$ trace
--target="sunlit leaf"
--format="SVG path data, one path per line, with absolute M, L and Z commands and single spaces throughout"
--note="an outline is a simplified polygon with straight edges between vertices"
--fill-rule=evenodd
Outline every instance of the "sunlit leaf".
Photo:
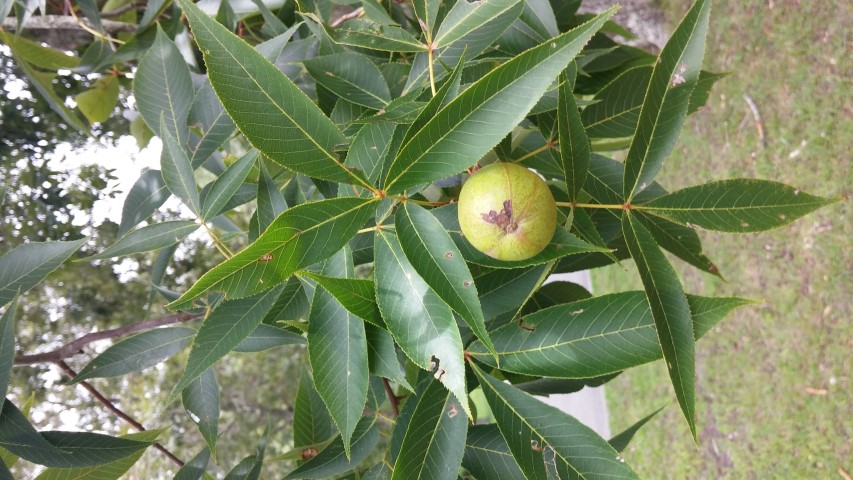
M 107 120 L 116 107 L 119 95 L 119 85 L 117 76 L 113 75 L 106 75 L 94 82 L 89 90 L 81 93 L 74 97 L 76 103 L 81 112 L 86 116 L 90 123 L 103 122 Z
M 19 67 L 35 89 L 47 102 L 53 111 L 55 112 L 70 125 L 87 134 L 91 134 L 87 124 L 75 112 L 65 105 L 64 100 L 58 96 L 53 87 L 53 82 L 57 74 L 37 70 L 27 62 L 19 59 L 14 49 L 11 49 L 12 54 L 16 61 L 16 66 Z M 4 32 L 0 32 L 4 35 L 9 35 Z

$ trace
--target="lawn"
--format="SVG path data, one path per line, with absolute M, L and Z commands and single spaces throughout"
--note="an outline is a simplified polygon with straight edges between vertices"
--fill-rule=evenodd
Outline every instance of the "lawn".
M 737 295 L 766 301 L 737 311 L 697 345 L 697 415 L 699 442 L 695 447 L 677 405 L 662 361 L 629 371 L 610 384 L 607 392 L 613 430 L 617 432 L 659 407 L 670 405 L 637 435 L 625 455 L 643 478 L 704 479 L 731 478 L 844 479 L 853 474 L 853 331 L 851 307 L 853 263 L 850 202 L 845 199 L 779 230 L 760 234 L 735 235 L 701 232 L 706 252 L 729 282 L 700 273 L 673 258 L 688 292 L 722 296 Z M 714 179 L 756 177 L 785 182 L 820 196 L 850 196 L 853 139 L 853 71 L 849 57 L 853 3 L 843 2 L 784 0 L 738 1 L 715 1 L 706 54 L 706 69 L 732 73 L 715 87 L 707 106 L 688 120 L 680 141 L 659 179 L 670 190 Z M 637 288 L 640 280 L 629 262 L 592 272 L 597 294 Z M 659 0 L 671 29 L 690 4 L 683 0 Z M 756 122 L 744 95 L 753 100 L 763 118 L 766 143 L 763 147 Z

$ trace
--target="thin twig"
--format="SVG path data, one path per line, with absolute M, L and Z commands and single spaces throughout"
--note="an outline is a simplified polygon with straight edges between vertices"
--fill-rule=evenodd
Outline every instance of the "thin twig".
M 111 339 L 146 330 L 167 325 L 189 321 L 201 317 L 201 314 L 178 313 L 157 319 L 153 319 L 113 329 L 90 333 L 76 339 L 52 351 L 16 357 L 13 365 L 30 365 L 44 363 L 56 363 L 82 353 L 82 348 L 93 342 L 106 339 Z
M 96 389 L 92 385 L 85 381 L 80 381 L 79 385 L 89 392 L 94 398 L 117 416 L 127 422 L 135 429 L 141 432 L 146 430 L 144 426 L 105 397 Z M 170 451 L 159 443 L 154 443 L 153 446 L 160 451 L 175 464 L 181 467 L 185 464 Z M 60 360 L 54 363 L 73 379 L 77 376 L 77 372 L 72 369 L 66 362 Z
M 362 15 L 364 12 L 363 6 L 356 9 L 348 13 L 343 15 L 330 23 L 330 27 L 336 27 L 348 20 L 356 18 Z
M 394 394 L 393 390 L 390 385 L 389 380 L 383 377 L 383 381 L 386 393 L 389 399 L 393 413 L 395 418 L 399 416 L 399 398 Z
M 758 108 L 756 104 L 750 96 L 745 93 L 744 92 L 743 97 L 749 108 L 753 116 L 759 136 L 759 140 L 762 147 L 766 147 L 767 145 L 766 131 L 764 121 Z

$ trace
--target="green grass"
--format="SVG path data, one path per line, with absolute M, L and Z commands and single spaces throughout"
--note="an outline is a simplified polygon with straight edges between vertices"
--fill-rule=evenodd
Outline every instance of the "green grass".
M 765 304 L 736 311 L 697 345 L 697 416 L 699 443 L 694 445 L 677 405 L 662 361 L 631 370 L 610 384 L 607 391 L 612 427 L 616 433 L 662 405 L 671 405 L 637 435 L 625 455 L 643 478 L 702 479 L 732 478 L 787 479 L 843 478 L 839 469 L 853 475 L 853 296 L 851 242 L 853 235 L 849 200 L 826 207 L 782 229 L 760 234 L 736 235 L 700 232 L 707 255 L 718 265 L 728 284 L 673 260 L 688 292 L 710 295 L 736 295 L 765 300 Z M 850 2 L 754 1 L 715 1 L 706 55 L 706 68 L 733 73 L 714 88 L 708 106 L 688 120 L 680 141 L 659 179 L 669 190 L 722 178 L 757 177 L 790 183 L 813 194 L 832 197 L 849 196 L 852 184 L 850 153 L 853 148 L 853 73 L 849 59 L 851 6 Z M 641 287 L 636 272 L 629 263 L 592 272 L 597 294 Z M 753 98 L 764 118 L 767 144 L 761 147 L 755 122 L 742 95 Z M 684 0 L 660 0 L 672 27 L 689 6 Z

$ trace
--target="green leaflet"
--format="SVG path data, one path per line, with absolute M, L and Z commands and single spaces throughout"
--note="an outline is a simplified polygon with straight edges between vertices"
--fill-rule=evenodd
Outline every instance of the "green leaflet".
M 628 445 L 638 430 L 666 407 L 662 407 L 638 421 L 623 431 L 609 439 L 608 442 L 617 452 L 622 452 Z
M 466 414 L 470 417 L 465 380 L 465 369 L 462 356 L 462 342 L 452 311 L 429 287 L 406 258 L 396 236 L 380 230 L 375 236 L 374 245 L 376 294 L 379 307 L 386 324 L 397 343 L 410 359 L 421 368 L 431 372 L 456 396 Z
M 525 478 L 512 455 L 496 424 L 488 424 L 484 425 L 472 425 L 468 430 L 462 466 L 477 478 L 512 480 L 520 480 Z
M 650 233 L 630 212 L 625 212 L 622 219 L 622 230 L 630 253 L 636 264 L 646 292 L 663 354 L 676 395 L 694 438 L 696 438 L 695 417 L 695 342 L 690 308 L 677 274 Z
M 371 374 L 391 380 L 398 383 L 409 391 L 414 391 L 405 376 L 405 372 L 398 359 L 395 344 L 392 336 L 386 329 L 371 325 L 365 325 L 367 339 L 368 353 L 368 361 Z
M 766 180 L 744 179 L 731 179 L 687 188 L 661 196 L 638 206 L 643 212 L 665 218 L 683 225 L 727 232 L 741 233 L 762 231 L 783 226 L 810 212 L 838 200 L 813 196 L 787 185 Z
M 13 301 L 7 306 L 5 311 L 0 318 L 0 394 L 5 399 L 10 379 L 15 355 L 15 318 L 17 307 L 17 299 L 13 299 Z
M 336 145 L 346 143 L 343 135 L 334 124 L 295 84 L 259 52 L 210 18 L 189 0 L 178 0 L 188 18 L 197 42 L 203 51 L 210 81 L 227 112 L 250 142 L 267 157 L 295 171 L 328 181 L 365 184 L 363 180 L 344 166 L 334 150 Z
M 174 478 L 174 480 L 201 480 L 203 477 L 210 459 L 210 452 L 205 446 L 198 454 L 185 464 L 178 472 Z
M 380 51 L 413 53 L 427 51 L 427 46 L 421 42 L 404 29 L 394 25 L 384 25 L 368 19 L 355 19 L 345 22 L 337 28 L 326 27 L 328 35 L 336 42 L 340 44 Z
M 13 52 L 19 61 L 25 61 L 39 68 L 56 71 L 62 69 L 71 69 L 76 67 L 79 63 L 79 58 L 72 56 L 51 48 L 43 46 L 38 43 L 21 36 L 11 34 L 5 31 L 0 31 L 0 38 Z M 2 14 L 0 18 L 5 19 L 7 14 Z
M 256 327 L 254 331 L 237 345 L 233 351 L 243 353 L 252 353 L 259 352 L 285 345 L 305 345 L 307 342 L 303 336 L 284 329 L 262 323 Z M 274 311 L 276 306 L 274 305 L 271 313 Z
M 133 91 L 139 111 L 152 131 L 160 135 L 164 131 L 168 132 L 183 149 L 189 135 L 187 120 L 193 100 L 194 92 L 188 66 L 175 44 L 158 25 L 156 39 L 140 62 L 134 77 Z
M 381 316 L 376 301 L 375 288 L 373 280 L 367 279 L 339 278 L 316 274 L 309 271 L 305 271 L 300 274 L 313 280 L 331 294 L 349 311 L 367 322 L 379 327 L 386 328 Z
M 236 126 L 226 113 L 223 106 L 216 96 L 209 81 L 205 81 L 198 89 L 188 114 L 187 120 L 190 125 L 198 129 L 198 136 L 192 135 L 189 141 L 191 163 L 195 168 L 201 165 L 236 131 Z
M 264 290 L 283 281 L 298 269 L 325 259 L 341 249 L 357 230 L 371 218 L 378 203 L 372 199 L 349 198 L 345 197 L 303 204 L 285 211 L 266 229 L 256 241 L 230 259 L 215 267 L 204 275 L 185 293 L 177 301 L 170 303 L 169 308 L 178 309 L 190 306 L 193 299 L 209 291 L 224 291 L 229 298 L 241 298 Z
M 497 351 L 501 370 L 526 375 L 573 379 L 583 379 L 604 376 L 662 358 L 653 317 L 644 293 L 635 291 L 599 296 L 545 308 L 524 316 L 521 324 L 514 322 L 490 332 Z M 696 340 L 702 336 L 732 310 L 752 302 L 738 298 L 718 298 L 687 295 Z M 487 365 L 497 366 L 489 351 L 478 341 L 468 347 L 468 353 Z
M 64 242 L 33 242 L 21 245 L 0 256 L 0 307 L 12 301 L 18 293 L 23 293 L 38 284 L 49 274 L 63 263 L 88 240 L 84 238 L 79 240 Z
M 519 123 L 535 104 L 555 78 L 577 54 L 588 40 L 616 10 L 611 9 L 587 23 L 522 54 L 503 64 L 469 87 L 445 106 L 418 132 L 402 145 L 388 173 L 386 188 L 389 193 L 400 193 L 411 187 L 453 175 L 474 164 Z M 504 112 L 495 116 L 495 111 Z
M 341 434 L 341 438 L 347 457 L 351 455 L 350 444 L 353 433 L 365 407 L 369 380 L 368 365 L 368 349 L 364 321 L 349 312 L 328 290 L 316 289 L 314 295 L 308 326 L 308 352 L 317 391 L 327 407 Z M 351 252 L 345 247 L 326 262 L 323 273 L 350 277 L 354 276 Z
M 209 220 L 221 213 L 233 196 L 235 195 L 254 165 L 259 153 L 256 149 L 252 149 L 231 166 L 213 182 L 204 200 L 201 212 L 201 218 L 205 220 Z
M 194 169 L 191 164 L 185 148 L 169 131 L 164 117 L 161 113 L 161 126 L 160 137 L 163 142 L 163 148 L 161 154 L 161 167 L 163 179 L 169 190 L 183 201 L 197 217 L 201 215 L 201 203 L 197 185 L 194 174 Z
M 593 431 L 574 418 L 552 406 L 543 403 L 531 396 L 486 374 L 475 365 L 470 365 L 480 381 L 485 395 L 502 435 L 506 441 L 518 465 L 527 478 L 580 478 L 593 480 L 618 478 L 635 479 L 639 478 L 626 463 L 622 461 L 613 448 Z
M 146 450 L 140 450 L 127 457 L 110 463 L 96 466 L 72 468 L 68 469 L 64 468 L 48 468 L 39 475 L 35 480 L 109 480 L 121 478 L 141 457 Z M 157 430 L 148 430 L 141 432 L 128 434 L 121 437 L 125 439 L 141 441 L 147 441 L 154 442 L 164 433 L 165 429 L 159 429 Z
M 463 456 L 468 422 L 461 407 L 448 390 L 432 378 L 426 378 L 429 386 L 407 401 L 418 403 L 414 408 L 412 419 L 408 424 L 399 453 L 396 458 L 392 480 L 399 479 L 455 480 Z
M 386 106 L 391 99 L 389 88 L 378 67 L 370 59 L 355 53 L 340 53 L 312 58 L 303 62 L 308 71 L 318 84 L 322 85 L 341 98 L 356 104 L 377 110 Z
M 218 425 L 220 413 L 220 396 L 219 387 L 213 367 L 206 370 L 197 378 L 190 383 L 181 393 L 182 402 L 183 406 L 191 420 L 196 424 L 209 450 L 216 459 L 216 443 L 218 436 Z
M 90 123 L 103 122 L 107 120 L 116 107 L 119 95 L 119 85 L 117 76 L 113 75 L 108 75 L 98 79 L 90 89 L 75 96 L 75 101 L 79 109 L 86 117 Z
M 155 223 L 129 232 L 114 243 L 99 253 L 81 260 L 95 260 L 135 254 L 155 250 L 178 243 L 200 227 L 195 221 L 164 221 L 166 222 Z
M 423 31 L 428 38 L 432 38 L 432 33 L 435 28 L 436 19 L 441 5 L 441 0 L 413 0 L 413 6 L 415 14 Z
M 271 309 L 284 286 L 280 285 L 257 296 L 221 302 L 204 320 L 196 335 L 187 361 L 187 365 L 164 405 L 169 405 L 189 385 L 220 359 L 229 353 L 254 331 Z
M 418 273 L 439 297 L 461 316 L 477 336 L 486 346 L 491 347 L 491 342 L 486 331 L 483 314 L 472 275 L 462 255 L 457 248 L 453 240 L 441 224 L 428 210 L 408 201 L 397 212 L 395 219 L 396 232 L 401 246 L 408 260 Z
M 345 454 L 343 442 L 339 436 L 329 445 L 318 454 L 298 467 L 284 478 L 286 479 L 321 478 L 329 478 L 348 471 L 355 467 L 370 454 L 378 442 L 379 438 L 379 432 L 375 420 L 370 417 L 361 417 L 352 435 L 351 457 Z
M 658 57 L 639 116 L 637 130 L 626 157 L 623 191 L 624 198 L 630 200 L 649 185 L 674 147 L 687 113 L 690 97 L 697 80 L 703 59 L 712 0 L 697 0 L 672 35 Z
M 333 422 L 325 405 L 317 392 L 306 363 L 302 368 L 294 407 L 293 434 L 293 442 L 296 448 L 301 448 L 319 444 L 331 439 L 334 432 Z
M 196 333 L 196 329 L 181 327 L 166 327 L 146 331 L 128 337 L 114 344 L 87 364 L 71 382 L 75 383 L 91 378 L 116 377 L 151 367 L 174 355 L 188 345 Z
M 590 143 L 580 117 L 580 112 L 574 97 L 573 90 L 577 66 L 573 62 L 568 69 L 560 76 L 560 85 L 558 95 L 558 117 L 560 152 L 560 156 L 570 199 L 575 202 L 585 183 L 590 159 Z
M 90 467 L 114 462 L 132 455 L 148 447 L 154 441 L 143 441 L 119 438 L 86 432 L 65 432 L 59 431 L 37 432 L 19 410 L 7 398 L 0 413 L 0 446 L 27 461 L 48 467 L 67 468 Z
M 145 170 L 131 188 L 123 206 L 121 221 L 118 231 L 118 235 L 123 235 L 139 223 L 147 218 L 169 198 L 170 194 L 159 170 Z

